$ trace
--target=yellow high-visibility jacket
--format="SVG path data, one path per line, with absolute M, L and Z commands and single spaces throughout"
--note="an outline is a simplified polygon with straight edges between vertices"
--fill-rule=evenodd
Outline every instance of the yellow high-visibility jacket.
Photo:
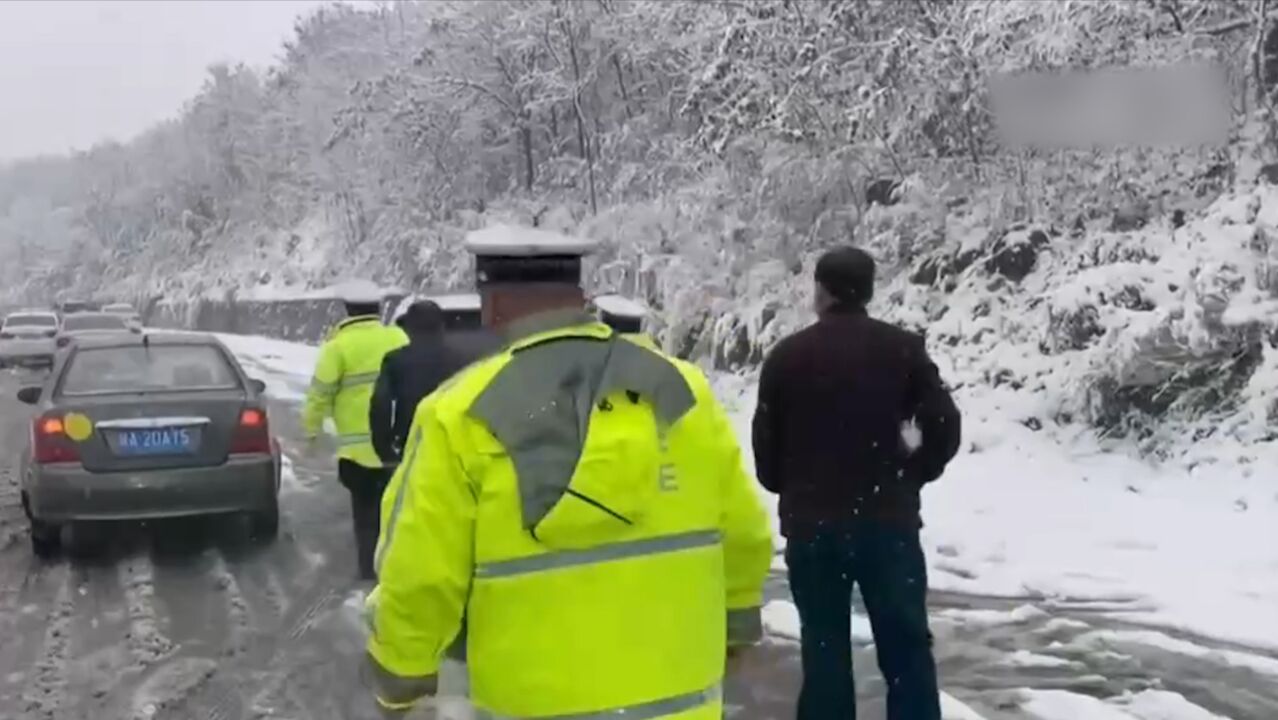
M 366 606 L 372 633 L 368 647 L 383 708 L 407 708 L 432 689 L 441 659 L 464 625 L 472 699 L 483 716 L 524 719 L 634 710 L 642 717 L 722 718 L 721 686 L 727 645 L 754 643 L 761 635 L 760 604 L 772 554 L 771 528 L 728 419 L 701 371 L 624 338 L 582 314 L 530 323 L 507 349 L 462 371 L 418 406 L 403 462 L 383 497 L 382 530 L 377 556 L 379 582 Z
M 401 328 L 383 325 L 376 315 L 351 317 L 335 326 L 322 346 L 303 410 L 303 429 L 308 440 L 320 435 L 325 417 L 332 417 L 338 434 L 338 456 L 370 468 L 382 467 L 383 463 L 372 446 L 369 431 L 369 406 L 383 358 L 390 351 L 407 344 L 408 338 Z

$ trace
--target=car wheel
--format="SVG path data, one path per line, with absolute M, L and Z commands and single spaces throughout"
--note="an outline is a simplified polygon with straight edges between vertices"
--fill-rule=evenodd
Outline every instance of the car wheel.
M 279 514 L 278 499 L 273 499 L 268 507 L 261 510 L 250 513 L 248 517 L 250 537 L 253 541 L 265 543 L 273 542 L 279 534 Z
M 33 553 L 39 558 L 50 558 L 57 555 L 61 548 L 61 526 L 41 521 L 32 516 L 28 495 L 24 491 L 21 495 L 21 503 L 23 511 L 29 522 L 29 533 Z
M 30 519 L 30 538 L 33 555 L 43 559 L 47 559 L 57 556 L 62 549 L 61 526 Z

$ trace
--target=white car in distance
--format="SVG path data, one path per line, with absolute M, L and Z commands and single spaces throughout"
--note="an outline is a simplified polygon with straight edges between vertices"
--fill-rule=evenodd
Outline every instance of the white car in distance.
M 0 329 L 0 367 L 20 366 L 27 367 L 51 367 L 56 352 L 55 339 L 61 329 L 61 323 L 57 314 L 53 312 L 31 310 L 12 313 L 5 317 Z
M 126 333 L 141 334 L 143 330 L 141 326 L 133 323 L 123 315 L 101 312 L 80 312 L 63 316 L 60 330 L 54 342 L 59 351 L 74 342 L 77 338 Z
M 120 315 L 126 317 L 131 325 L 138 327 L 142 327 L 142 322 L 139 314 L 133 306 L 127 303 L 111 303 L 102 307 L 101 312 L 109 314 Z

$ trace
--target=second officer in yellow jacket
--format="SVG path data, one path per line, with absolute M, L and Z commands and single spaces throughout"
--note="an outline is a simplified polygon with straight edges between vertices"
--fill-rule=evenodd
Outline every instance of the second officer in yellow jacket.
M 745 468 L 733 429 L 701 371 L 626 339 L 585 313 L 579 282 L 580 258 L 590 245 L 539 231 L 492 227 L 469 238 L 477 260 L 486 323 L 501 330 L 509 343 L 504 350 L 465 369 L 419 405 L 403 461 L 383 500 L 383 529 L 378 551 L 379 586 L 369 595 L 370 654 L 380 708 L 393 716 L 434 692 L 442 657 L 464 626 L 471 695 L 482 718 L 722 718 L 721 687 L 728 647 L 751 645 L 761 636 L 760 605 L 772 554 L 770 525 Z
M 647 308 L 635 301 L 618 295 L 604 295 L 593 298 L 592 303 L 600 321 L 627 339 L 649 349 L 660 350 L 655 340 L 643 327 L 648 314 Z
M 321 349 L 303 411 L 303 428 L 308 444 L 313 446 L 322 432 L 324 419 L 332 418 L 337 432 L 338 478 L 351 495 L 352 514 L 360 578 L 374 579 L 373 557 L 378 535 L 380 500 L 393 468 L 386 468 L 372 445 L 369 426 L 369 406 L 383 358 L 388 352 L 406 344 L 408 340 L 401 328 L 384 325 L 380 318 L 381 297 L 379 293 L 359 290 L 346 293 L 343 298 L 348 317 L 331 330 Z

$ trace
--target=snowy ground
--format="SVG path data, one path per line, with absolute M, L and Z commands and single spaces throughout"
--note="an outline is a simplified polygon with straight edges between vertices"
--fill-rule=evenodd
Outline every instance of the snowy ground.
M 932 588 L 970 594 L 1033 599 L 1050 607 L 1082 602 L 1107 604 L 1116 618 L 1278 651 L 1278 505 L 1278 493 L 1269 478 L 1215 477 L 1152 467 L 1130 457 L 1091 449 L 1081 441 L 1067 446 L 1001 417 L 998 398 L 960 395 L 965 418 L 965 450 L 924 496 L 925 535 Z M 744 379 L 720 379 L 719 386 L 745 440 L 753 407 L 753 388 Z
M 926 537 L 933 587 L 932 622 L 948 720 L 1272 720 L 1278 716 L 1278 680 L 1275 517 L 1242 482 L 1162 475 L 1124 458 L 1071 453 L 1018 424 L 1002 421 L 993 401 L 962 398 L 974 445 L 926 495 Z M 152 546 L 124 536 L 101 561 L 39 564 L 28 553 L 11 478 L 0 478 L 0 675 L 0 717 L 28 719 L 272 718 L 306 720 L 372 717 L 358 669 L 361 641 L 345 500 L 328 462 L 301 457 L 296 412 L 315 358 L 315 348 L 259 338 L 224 337 L 249 370 L 269 383 L 272 420 L 286 451 L 283 538 L 266 550 L 248 550 L 223 528 L 170 548 L 172 535 L 156 533 Z M 765 611 L 769 639 L 726 686 L 730 717 L 742 720 L 791 717 L 798 685 L 797 618 L 778 562 Z M 869 625 L 860 617 L 853 629 L 863 719 L 882 720 L 883 696 Z M 0 374 L 0 441 L 12 456 L 25 434 L 25 410 L 10 399 L 20 379 Z M 752 404 L 748 380 L 719 378 L 718 389 L 744 431 Z M 1251 501 L 1246 511 L 1231 502 L 1237 496 Z
M 1155 650 L 1213 662 L 1278 680 L 1278 623 L 1272 620 L 1278 604 L 1278 502 L 1249 506 L 1237 496 L 1255 497 L 1257 483 L 1243 478 L 1207 478 L 1154 468 L 1125 456 L 1091 450 L 1079 442 L 1067 447 L 1008 419 L 1000 404 L 1014 398 L 963 396 L 968 449 L 925 495 L 925 532 L 932 588 L 959 596 L 1015 600 L 1015 609 L 941 610 L 936 620 L 939 626 L 1015 626 L 1037 622 L 1048 635 L 1068 635 L 1048 642 L 1049 655 L 1017 648 L 998 662 L 1012 668 L 1079 672 L 1087 667 L 1070 656 L 1083 653 L 1123 655 L 1122 650 Z M 315 349 L 266 339 L 228 337 L 223 339 L 242 357 L 275 375 L 273 383 L 302 388 Z M 753 388 L 746 378 L 721 377 L 716 384 L 748 449 L 748 425 L 753 406 Z M 1176 711 L 1162 690 L 1115 698 L 1114 717 L 1196 717 Z M 778 637 L 797 637 L 797 613 L 783 595 L 768 606 L 769 627 Z M 1031 717 L 1075 717 L 1059 698 L 1026 691 Z M 864 620 L 854 627 L 854 635 L 868 644 L 873 641 Z M 1223 642 L 1253 649 L 1210 649 L 1203 645 Z M 1060 619 L 1076 612 L 1093 616 L 1089 621 Z M 1113 628 L 1096 629 L 1096 620 Z

